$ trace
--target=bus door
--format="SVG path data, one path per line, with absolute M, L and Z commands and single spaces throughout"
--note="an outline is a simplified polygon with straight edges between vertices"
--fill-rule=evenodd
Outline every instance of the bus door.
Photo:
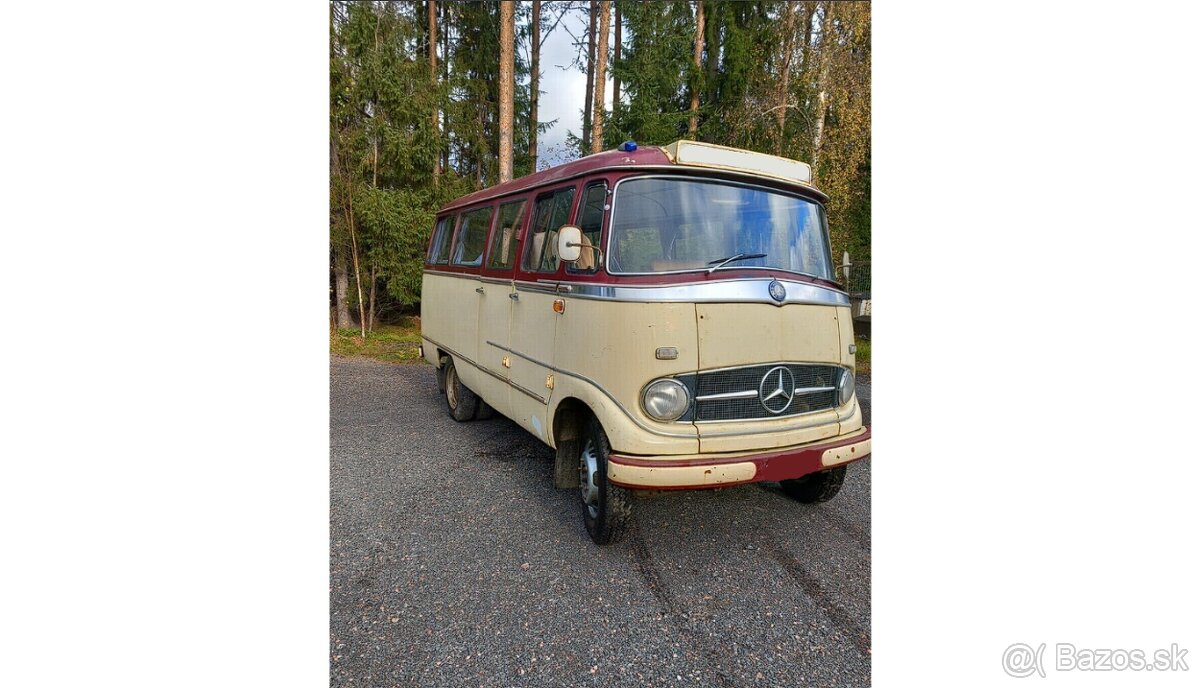
M 559 319 L 554 307 L 559 260 L 557 254 L 557 229 L 568 222 L 577 190 L 573 186 L 537 195 L 521 250 L 520 276 L 511 297 L 510 340 L 510 417 L 544 440 L 550 441 L 552 430 L 546 415 L 553 384 L 553 371 L 556 328 Z

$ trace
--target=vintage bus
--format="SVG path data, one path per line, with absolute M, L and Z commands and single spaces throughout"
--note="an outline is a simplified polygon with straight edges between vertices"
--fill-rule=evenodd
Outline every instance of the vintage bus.
M 787 494 L 805 504 L 831 499 L 842 485 L 847 465 L 869 455 L 872 443 L 855 395 L 855 351 L 849 297 L 835 281 L 822 193 L 812 185 L 809 165 L 795 160 L 690 141 L 639 149 L 634 142 L 464 196 L 439 210 L 428 247 L 421 306 L 422 356 L 434 365 L 450 416 L 460 423 L 503 413 L 557 452 L 553 469 L 556 487 L 578 489 L 585 528 L 598 545 L 618 540 L 631 516 L 633 491 L 719 488 L 757 481 L 779 481 Z

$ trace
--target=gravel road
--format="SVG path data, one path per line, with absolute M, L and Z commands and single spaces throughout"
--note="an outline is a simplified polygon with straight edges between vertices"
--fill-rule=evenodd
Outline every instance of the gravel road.
M 635 501 L 635 525 L 622 543 L 605 548 L 594 546 L 582 526 L 577 493 L 552 487 L 552 452 L 506 418 L 458 425 L 447 414 L 431 367 L 335 357 L 331 359 L 331 686 L 858 686 L 870 684 L 870 459 L 851 466 L 841 493 L 829 503 L 809 506 L 791 502 L 773 483 L 704 492 L 674 492 Z M 869 422 L 870 380 L 860 381 L 858 392 Z

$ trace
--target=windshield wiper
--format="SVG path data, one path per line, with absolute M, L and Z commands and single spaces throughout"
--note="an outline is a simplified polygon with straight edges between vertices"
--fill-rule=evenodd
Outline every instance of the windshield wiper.
M 728 257 L 717 259 L 709 262 L 708 265 L 714 265 L 707 272 L 710 274 L 719 269 L 732 262 L 749 259 L 763 258 L 768 255 L 764 253 L 739 253 Z

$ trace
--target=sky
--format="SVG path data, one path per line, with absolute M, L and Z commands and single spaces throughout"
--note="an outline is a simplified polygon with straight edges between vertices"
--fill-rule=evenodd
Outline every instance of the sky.
M 580 136 L 582 111 L 584 105 L 586 86 L 586 73 L 571 65 L 577 53 L 572 34 L 585 40 L 587 33 L 587 15 L 582 12 L 574 12 L 563 18 L 559 26 L 545 38 L 540 58 L 541 80 L 539 87 L 542 94 L 539 104 L 539 119 L 542 123 L 557 120 L 550 130 L 539 136 L 539 169 L 575 158 L 574 154 L 564 154 L 563 147 L 569 130 Z M 553 22 L 550 8 L 544 4 L 543 31 Z M 606 78 L 606 102 L 611 104 L 612 88 L 611 78 Z M 609 47 L 613 41 L 610 26 Z

